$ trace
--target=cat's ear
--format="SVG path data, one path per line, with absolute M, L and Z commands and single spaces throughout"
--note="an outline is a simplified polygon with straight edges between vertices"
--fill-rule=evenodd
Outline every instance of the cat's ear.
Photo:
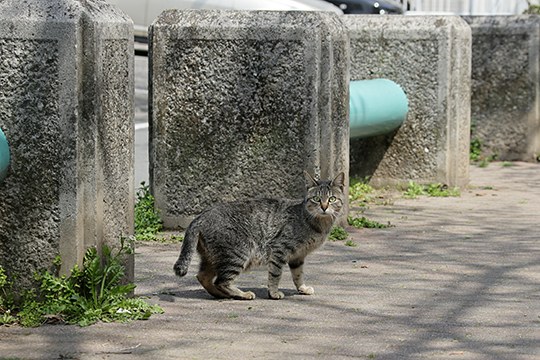
M 308 189 L 310 188 L 319 186 L 318 182 L 306 171 L 304 171 L 304 173 L 306 188 Z
M 339 187 L 343 192 L 345 185 L 345 176 L 344 172 L 340 172 L 332 181 L 332 186 Z

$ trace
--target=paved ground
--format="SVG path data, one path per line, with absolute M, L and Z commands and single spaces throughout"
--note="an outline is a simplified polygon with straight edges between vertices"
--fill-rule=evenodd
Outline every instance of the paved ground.
M 165 309 L 165 314 L 153 316 L 150 320 L 123 324 L 99 324 L 85 328 L 73 326 L 46 326 L 34 329 L 0 327 L 0 358 L 43 359 L 317 359 L 540 359 L 540 238 L 538 228 L 540 221 L 540 165 L 522 164 L 508 168 L 496 163 L 485 169 L 472 168 L 471 187 L 458 198 L 422 198 L 414 200 L 397 199 L 393 205 L 371 207 L 366 213 L 367 218 L 396 225 L 388 229 L 351 231 L 356 247 L 345 246 L 343 242 L 328 243 L 309 258 L 306 271 L 310 285 L 315 286 L 316 294 L 312 296 L 294 295 L 292 281 L 286 276 L 282 284 L 287 297 L 279 302 L 266 299 L 264 271 L 250 272 L 241 278 L 240 285 L 255 292 L 259 298 L 250 302 L 212 300 L 200 287 L 194 277 L 196 269 L 194 263 L 186 279 L 176 280 L 170 270 L 178 254 L 178 245 L 139 246 L 136 257 L 137 294 L 146 295 Z

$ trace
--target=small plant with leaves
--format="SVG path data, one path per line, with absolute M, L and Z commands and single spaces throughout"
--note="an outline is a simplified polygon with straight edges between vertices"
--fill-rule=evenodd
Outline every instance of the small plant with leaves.
M 482 148 L 483 144 L 481 140 L 477 138 L 472 138 L 470 145 L 470 162 L 480 167 L 486 167 L 492 162 L 496 160 L 498 156 L 495 154 L 490 154 L 492 155 L 485 154 Z
M 377 228 L 381 229 L 390 227 L 393 226 L 389 223 L 387 224 L 383 224 L 376 221 L 370 220 L 365 217 L 358 218 L 354 218 L 349 216 L 347 220 L 349 225 L 359 229 L 364 228 Z
M 358 246 L 357 245 L 354 241 L 350 240 L 348 240 L 345 242 L 345 246 L 354 247 Z
M 158 211 L 155 207 L 155 199 L 150 192 L 149 188 L 143 181 L 137 192 L 137 201 L 135 205 L 135 240 L 142 241 L 154 241 L 164 243 L 177 243 L 183 241 L 183 236 L 179 234 L 172 234 L 168 235 L 162 232 L 163 228 L 163 224 Z
M 404 193 L 404 197 L 413 199 L 419 197 L 417 196 L 426 195 L 426 194 L 424 186 L 423 186 L 413 181 L 409 181 L 408 185 Z
M 20 306 L 4 311 L 4 315 L 12 315 L 21 326 L 34 327 L 49 322 L 57 322 L 87 326 L 99 321 L 107 322 L 118 321 L 122 322 L 149 318 L 152 314 L 164 312 L 159 306 L 149 304 L 141 298 L 130 297 L 136 285 L 122 283 L 125 273 L 125 268 L 121 260 L 131 251 L 123 245 L 116 251 L 105 245 L 103 245 L 101 257 L 96 248 L 88 248 L 84 258 L 84 265 L 81 270 L 77 265 L 73 268 L 69 277 L 55 275 L 48 271 L 44 271 L 35 275 L 40 288 L 26 293 Z
M 422 195 L 426 196 L 435 197 L 456 197 L 460 196 L 460 191 L 458 187 L 450 188 L 445 184 L 435 183 L 426 185 L 422 185 L 417 183 L 413 181 L 409 181 L 408 186 L 402 195 L 407 198 L 414 199 Z
M 8 280 L 5 270 L 1 265 L 0 267 L 0 325 L 6 325 L 14 323 L 17 321 L 16 317 L 12 315 L 12 310 L 14 301 L 11 295 L 11 284 Z
M 157 240 L 157 235 L 163 228 L 161 219 L 158 212 L 155 208 L 155 199 L 150 192 L 149 187 L 143 181 L 137 192 L 137 201 L 135 207 L 135 240 Z
M 371 199 L 371 195 L 375 189 L 365 181 L 360 181 L 351 179 L 351 184 L 349 188 L 349 201 L 359 201 L 363 203 L 368 203 Z
M 431 184 L 427 185 L 426 190 L 427 195 L 433 197 L 459 197 L 460 195 L 460 191 L 458 187 L 451 188 L 446 185 L 438 183 L 433 183 L 435 184 Z
M 334 241 L 339 241 L 347 239 L 349 235 L 347 231 L 341 227 L 339 226 L 334 226 L 331 231 L 329 236 L 329 240 Z
M 527 14 L 540 15 L 540 5 L 532 4 L 530 0 L 527 0 L 528 6 L 528 7 L 524 12 L 524 14 Z
M 480 161 L 482 154 L 482 144 L 481 140 L 477 138 L 473 138 L 471 141 L 470 146 L 470 159 L 472 162 L 476 162 Z
M 492 162 L 497 160 L 498 156 L 496 153 L 490 153 L 484 149 L 484 145 L 483 140 L 475 136 L 477 125 L 476 119 L 471 119 L 471 128 L 470 157 L 470 162 L 475 165 L 482 168 L 486 167 Z

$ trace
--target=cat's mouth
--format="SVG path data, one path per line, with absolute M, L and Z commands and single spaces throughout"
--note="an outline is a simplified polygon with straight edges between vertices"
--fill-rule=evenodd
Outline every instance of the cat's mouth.
M 320 209 L 318 214 L 317 215 L 321 217 L 331 217 L 333 215 L 333 211 L 329 209 Z

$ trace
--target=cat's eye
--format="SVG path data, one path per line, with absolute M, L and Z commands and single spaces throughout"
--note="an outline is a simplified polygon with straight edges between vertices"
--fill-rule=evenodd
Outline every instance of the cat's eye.
M 315 203 L 320 203 L 321 199 L 319 196 L 315 196 L 311 198 L 311 201 Z
M 335 196 L 331 196 L 330 198 L 329 196 L 329 202 L 332 203 L 338 200 L 337 199 Z

